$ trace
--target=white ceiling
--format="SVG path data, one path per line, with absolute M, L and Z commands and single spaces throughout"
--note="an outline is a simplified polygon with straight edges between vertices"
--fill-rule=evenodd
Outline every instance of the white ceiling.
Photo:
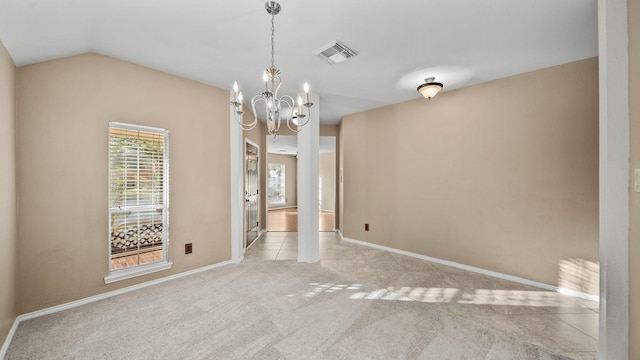
M 286 155 L 298 155 L 297 136 L 278 135 L 274 138 L 269 137 L 267 144 L 267 153 Z M 319 153 L 328 153 L 335 152 L 335 136 L 319 136 Z
M 445 85 L 445 91 L 551 66 L 597 56 L 597 0 L 453 0 L 449 1 L 419 0 L 374 1 L 370 0 L 279 0 L 283 10 L 276 17 L 275 64 L 282 72 L 283 83 L 281 94 L 296 94 L 306 80 L 320 97 L 321 123 L 338 123 L 343 115 L 419 97 L 416 88 L 424 77 L 433 76 Z M 270 16 L 264 9 L 264 0 L 221 1 L 213 0 L 0 0 L 0 38 L 18 66 L 86 52 L 96 52 L 227 89 L 237 80 L 247 99 L 262 90 L 261 73 L 270 63 Z M 345 63 L 329 65 L 311 53 L 319 47 L 337 39 L 359 53 Z

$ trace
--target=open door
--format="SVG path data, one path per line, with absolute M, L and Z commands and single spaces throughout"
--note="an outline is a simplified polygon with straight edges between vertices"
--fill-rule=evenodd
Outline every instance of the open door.
M 245 143 L 245 184 L 244 188 L 245 196 L 245 217 L 244 221 L 245 225 L 245 248 L 251 245 L 259 236 L 259 176 L 259 164 L 258 147 L 247 140 Z

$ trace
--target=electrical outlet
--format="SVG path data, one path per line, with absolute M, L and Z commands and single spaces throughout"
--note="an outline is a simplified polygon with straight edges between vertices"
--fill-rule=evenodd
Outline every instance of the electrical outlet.
M 365 231 L 369 231 L 369 224 L 367 223 L 365 223 Z
M 192 247 L 192 243 L 188 243 L 186 244 L 185 245 L 185 254 L 191 254 L 193 249 Z

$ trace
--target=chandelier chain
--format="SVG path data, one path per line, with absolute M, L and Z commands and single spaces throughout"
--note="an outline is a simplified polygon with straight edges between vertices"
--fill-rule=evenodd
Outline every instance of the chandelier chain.
M 275 28 L 274 21 L 275 15 L 276 14 L 272 13 L 271 26 L 271 66 L 273 69 L 274 65 L 274 44 L 275 38 L 274 34 L 275 32 Z

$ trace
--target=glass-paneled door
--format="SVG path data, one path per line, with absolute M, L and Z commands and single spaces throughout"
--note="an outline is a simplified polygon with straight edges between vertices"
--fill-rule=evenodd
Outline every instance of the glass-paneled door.
M 246 232 L 245 241 L 245 248 L 247 247 L 256 240 L 259 234 L 259 166 L 258 147 L 246 141 L 245 161 L 245 228 Z

